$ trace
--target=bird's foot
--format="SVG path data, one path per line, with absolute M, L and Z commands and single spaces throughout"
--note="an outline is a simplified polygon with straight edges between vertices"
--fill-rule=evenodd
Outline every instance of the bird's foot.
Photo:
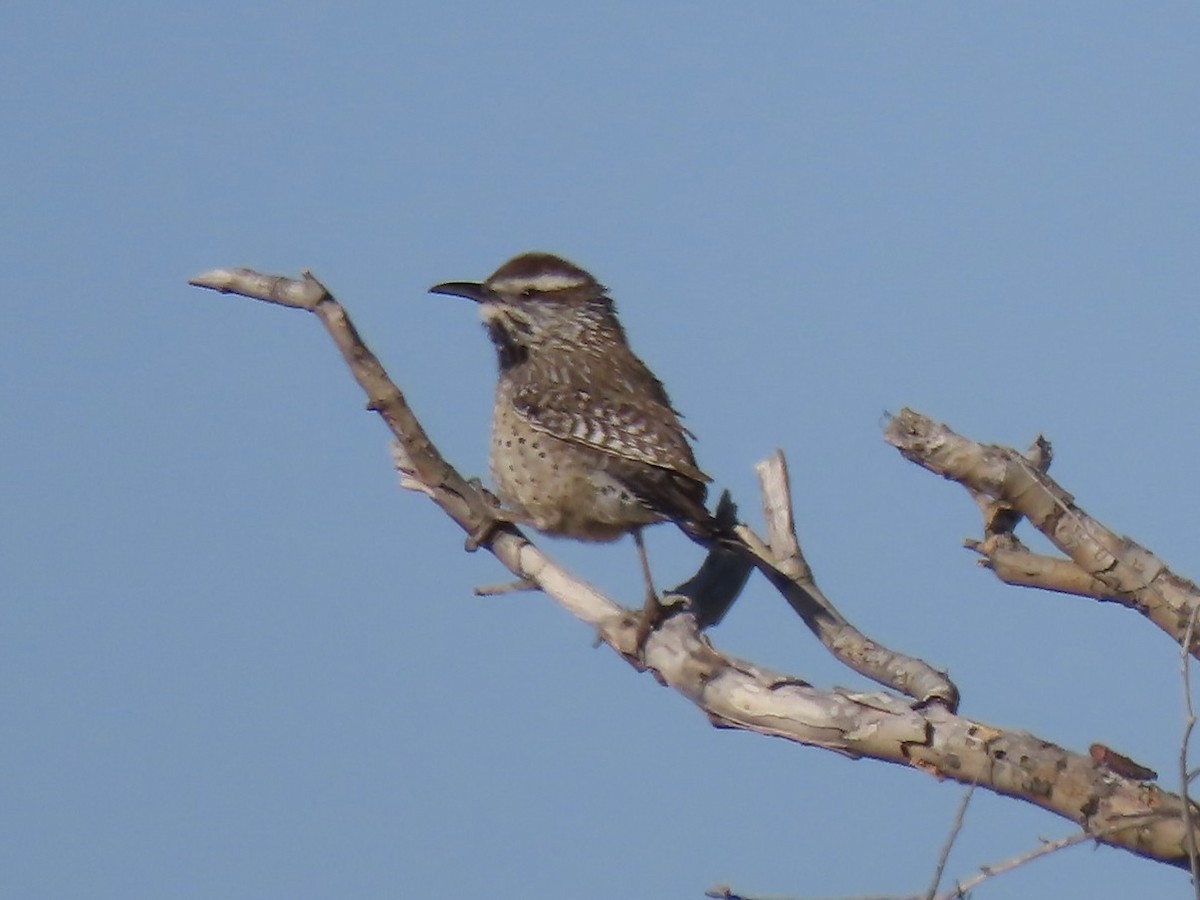
M 499 509 L 501 505 L 500 500 L 488 489 L 483 484 L 481 478 L 474 476 L 466 479 L 468 485 L 474 490 L 481 495 L 487 505 L 492 508 Z
M 498 528 L 504 524 L 503 520 L 493 517 L 488 517 L 469 533 L 464 543 L 464 549 L 468 552 L 475 552 L 482 545 L 491 540 Z
M 636 643 L 636 652 L 639 658 L 644 658 L 645 644 L 649 637 L 667 617 L 668 608 L 661 603 L 656 593 L 648 591 L 638 621 L 637 629 L 635 633 Z
M 463 548 L 468 552 L 473 552 L 491 540 L 499 529 L 506 525 L 534 524 L 531 518 L 519 512 L 506 508 L 497 496 L 483 486 L 478 477 L 468 478 L 468 484 L 477 491 L 484 502 L 483 519 L 474 530 L 469 533 Z

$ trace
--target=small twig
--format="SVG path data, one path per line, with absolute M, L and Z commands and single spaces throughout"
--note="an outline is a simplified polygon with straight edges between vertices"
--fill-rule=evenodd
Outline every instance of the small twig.
M 1192 803 L 1188 793 L 1189 781 L 1188 756 L 1190 739 L 1196 723 L 1196 717 L 1192 700 L 1190 682 L 1190 651 L 1200 607 L 1197 607 L 1190 616 L 1180 649 L 1182 683 L 1185 708 L 1185 725 L 1181 741 L 1179 760 L 1179 770 L 1181 781 L 1182 814 L 1184 827 L 1184 841 L 1189 860 L 1192 884 L 1195 897 L 1200 900 L 1200 862 L 1193 820 Z
M 524 577 L 513 581 L 480 585 L 474 588 L 473 593 L 477 596 L 498 596 L 507 594 L 539 590 L 539 586 L 534 582 Z
M 834 898 L 829 900 L 930 900 L 963 900 L 970 891 L 989 879 L 1011 871 L 1032 861 L 1092 839 L 1099 839 L 1110 833 L 1136 825 L 1138 820 L 1151 819 L 1153 815 L 1134 816 L 1128 821 L 1097 832 L 1082 831 L 1053 841 L 1043 840 L 1040 846 L 999 863 L 981 866 L 978 874 L 956 885 L 953 889 L 938 895 L 901 895 L 897 894 Z M 706 891 L 705 897 L 715 900 L 813 900 L 798 896 L 786 898 L 742 894 L 725 885 L 718 885 Z M 970 790 L 960 806 L 960 814 L 964 811 L 970 795 Z
M 940 853 L 933 878 L 925 896 L 926 900 L 934 900 L 953 846 L 964 824 L 966 811 L 977 785 L 972 783 L 965 791 L 959 805 L 949 833 Z
M 1038 847 L 997 864 L 981 866 L 979 874 L 956 885 L 954 889 L 937 896 L 934 900 L 960 900 L 976 887 L 989 879 L 1013 870 L 1034 860 L 1092 839 L 1098 839 L 1110 833 L 1130 827 L 1135 822 L 1127 822 L 1099 831 L 1093 832 L 1083 831 L 1052 841 L 1045 841 Z M 1141 816 L 1136 818 L 1146 819 L 1152 816 Z

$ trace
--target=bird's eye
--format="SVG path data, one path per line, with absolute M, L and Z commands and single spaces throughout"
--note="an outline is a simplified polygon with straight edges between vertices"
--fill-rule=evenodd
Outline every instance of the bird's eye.
M 535 292 L 532 287 L 528 287 L 521 291 L 521 296 L 524 298 L 529 298 L 533 296 Z

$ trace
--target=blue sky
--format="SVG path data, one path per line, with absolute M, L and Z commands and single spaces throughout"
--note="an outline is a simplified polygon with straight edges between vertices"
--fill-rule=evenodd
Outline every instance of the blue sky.
M 1173 770 L 1181 724 L 1178 658 L 1170 641 L 1127 610 L 998 586 L 959 546 L 978 518 L 962 491 L 906 464 L 879 437 L 884 413 L 909 404 L 977 438 L 1024 445 L 1041 430 L 1055 442 L 1054 473 L 1088 510 L 1158 551 L 1183 575 L 1200 573 L 1195 455 L 1200 221 L 1200 9 L 1193 3 L 783 4 L 214 4 L 30 5 L 6 10 L 0 41 L 6 325 L 0 332 L 0 710 L 0 895 L 7 897 L 362 897 L 693 898 L 718 881 L 751 893 L 813 896 L 917 891 L 926 884 L 961 791 L 919 773 L 713 728 L 683 700 L 633 672 L 543 596 L 474 599 L 471 587 L 503 576 L 489 556 L 462 554 L 460 533 L 422 498 L 395 489 L 385 438 L 316 321 L 297 313 L 187 288 L 186 278 L 210 267 L 245 265 L 288 274 L 309 266 L 336 291 L 444 451 L 466 474 L 484 472 L 494 359 L 470 305 L 424 293 L 435 281 L 482 278 L 508 257 L 534 247 L 567 255 L 610 286 L 632 340 L 687 415 L 701 465 L 757 519 L 753 463 L 778 445 L 789 454 L 801 538 L 826 592 L 868 634 L 951 670 L 970 717 L 1028 730 L 1081 752 L 1098 739 L 1165 773 Z M 1183 895 L 1185 876 L 1118 851 L 1075 849 L 990 884 L 981 897 L 1110 897 Z M 832 661 L 772 592 L 756 581 L 713 638 L 721 648 L 826 685 L 870 686 Z M 949 867 L 952 877 L 1070 831 L 1069 823 L 1013 801 L 978 795 Z M 609 547 L 544 545 L 588 579 L 636 603 L 640 576 L 629 541 Z M 648 535 L 658 580 L 677 582 L 699 562 L 695 546 L 665 527 Z

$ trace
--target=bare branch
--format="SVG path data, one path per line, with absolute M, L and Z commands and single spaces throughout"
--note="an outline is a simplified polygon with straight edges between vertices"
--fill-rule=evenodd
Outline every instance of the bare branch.
M 1064 553 L 1077 570 L 1055 570 L 1029 565 L 1034 572 L 1023 581 L 1019 575 L 1010 579 L 1013 584 L 1030 583 L 1052 590 L 1060 589 L 1122 604 L 1141 613 L 1178 642 L 1183 642 L 1188 622 L 1200 602 L 1200 591 L 1194 583 L 1172 572 L 1163 561 L 1132 540 L 1113 532 L 1078 506 L 1073 497 L 1029 459 L 1009 447 L 979 444 L 912 410 L 904 409 L 887 424 L 884 437 L 910 461 L 963 485 L 968 491 L 1002 501 L 1026 519 Z M 1010 573 L 1021 571 L 1011 556 L 990 566 Z M 1024 547 L 996 543 L 996 548 L 1020 554 Z M 972 548 L 986 555 L 993 549 L 986 540 Z M 1195 641 L 1185 645 L 1194 656 L 1200 649 Z M 1086 588 L 1094 581 L 1103 587 L 1093 593 Z
M 796 535 L 788 471 L 782 451 L 776 450 L 768 459 L 757 464 L 769 544 L 765 544 L 744 525 L 740 533 L 750 542 L 766 549 L 773 564 L 759 568 L 827 649 L 847 666 L 872 679 L 925 703 L 941 702 L 954 712 L 959 705 L 959 692 L 946 674 L 935 669 L 920 659 L 896 652 L 870 639 L 851 624 L 823 594 L 803 553 Z
M 1101 840 L 1104 836 L 1104 832 L 1094 832 L 1090 833 L 1085 831 L 1076 833 L 1053 841 L 1045 841 L 1038 847 L 999 863 L 981 866 L 979 874 L 956 885 L 955 889 L 939 895 L 935 900 L 962 900 L 973 889 L 989 879 L 1011 871 L 1035 860 L 1090 840 Z
M 223 293 L 230 293 L 262 300 L 291 308 L 314 311 L 319 303 L 331 297 L 325 287 L 305 269 L 300 280 L 262 274 L 247 268 L 230 270 L 219 269 L 206 272 L 189 279 L 189 285 L 207 288 Z
M 978 874 L 965 881 L 957 883 L 954 888 L 937 895 L 933 900 L 962 900 L 969 896 L 969 892 L 987 880 L 1012 871 L 1033 861 L 1090 840 L 1100 840 L 1105 836 L 1103 832 L 1093 833 L 1082 831 L 1053 841 L 1042 840 L 1038 847 L 998 863 L 981 866 Z M 734 891 L 729 885 L 719 885 L 706 891 L 705 896 L 717 900 L 807 900 L 802 897 L 770 897 L 742 894 Z M 891 894 L 840 898 L 836 900 L 929 900 L 930 895 L 899 895 Z M 1118 825 L 1113 828 L 1130 827 L 1136 823 L 1131 821 L 1123 825 Z
M 1190 739 L 1196 723 L 1196 717 L 1192 700 L 1190 680 L 1190 663 L 1191 655 L 1186 648 L 1191 646 L 1200 606 L 1189 619 L 1185 637 L 1180 647 L 1181 671 L 1185 709 L 1185 725 L 1181 741 L 1179 760 L 1179 771 L 1181 786 L 1182 809 L 1185 831 L 1185 847 L 1187 851 L 1194 895 L 1200 900 L 1200 860 L 1198 856 L 1196 835 L 1193 826 L 1194 816 L 1193 805 L 1189 797 L 1188 787 L 1190 780 L 1188 769 L 1188 758 Z
M 967 539 L 963 545 L 984 557 L 978 563 L 989 569 L 1002 581 L 1013 586 L 1028 587 L 1091 598 L 1101 601 L 1129 605 L 1128 598 L 1114 592 L 1103 582 L 1088 573 L 1071 560 L 1032 553 L 1012 534 L 991 535 L 983 541 Z
M 439 455 L 408 406 L 403 394 L 357 334 L 344 308 L 312 274 L 306 271 L 300 281 L 240 269 L 212 271 L 191 279 L 190 284 L 311 311 L 320 318 L 369 400 L 368 408 L 379 412 L 394 434 L 403 463 L 400 467 L 407 480 L 404 486 L 424 492 L 466 530 L 473 545 L 476 536 L 500 531 L 521 534 L 512 524 L 497 525 L 483 492 L 463 478 Z M 940 702 L 956 709 L 959 693 L 946 676 L 922 661 L 893 651 L 857 632 L 817 589 L 805 564 L 795 579 L 777 570 L 771 550 L 744 525 L 737 528 L 759 567 L 827 648 L 859 673 L 923 702 Z M 713 545 L 704 566 L 693 578 L 676 588 L 673 594 L 688 597 L 702 624 L 718 622 L 738 594 L 749 572 L 744 555 Z M 790 497 L 781 455 L 775 470 L 782 473 L 773 483 L 768 475 L 763 488 L 775 491 L 770 503 L 783 510 L 793 548 L 783 552 L 803 561 L 791 527 Z M 730 519 L 736 513 L 731 501 L 724 499 L 717 512 Z
M 706 638 L 694 613 L 681 604 L 646 640 L 643 655 L 637 652 L 637 625 L 629 611 L 559 566 L 510 524 L 495 525 L 486 498 L 442 458 L 410 410 L 403 395 L 359 338 L 343 308 L 310 276 L 295 284 L 250 272 L 236 272 L 216 278 L 211 272 L 196 283 L 277 302 L 310 310 L 320 318 L 370 401 L 367 407 L 379 413 L 397 438 L 397 460 L 407 486 L 429 497 L 470 535 L 486 534 L 482 544 L 519 579 L 536 584 L 571 614 L 594 627 L 598 636 L 633 665 L 650 669 L 658 679 L 701 708 L 715 726 L 742 729 L 858 757 L 869 757 L 1023 799 L 1077 823 L 1103 841 L 1175 866 L 1187 866 L 1184 832 L 1190 828 L 1179 797 L 1100 767 L 1088 758 L 1022 732 L 1000 729 L 954 714 L 946 703 L 930 703 L 917 708 L 888 694 L 816 689 L 798 677 L 786 676 L 721 653 Z M 778 526 L 771 532 L 785 560 L 799 550 L 779 541 Z M 800 585 L 780 575 L 786 584 Z
M 934 900 L 939 885 L 943 876 L 946 864 L 954 844 L 964 824 L 966 811 L 977 785 L 971 784 L 964 793 L 959 805 L 949 833 L 940 853 L 933 878 L 926 894 L 925 900 Z

